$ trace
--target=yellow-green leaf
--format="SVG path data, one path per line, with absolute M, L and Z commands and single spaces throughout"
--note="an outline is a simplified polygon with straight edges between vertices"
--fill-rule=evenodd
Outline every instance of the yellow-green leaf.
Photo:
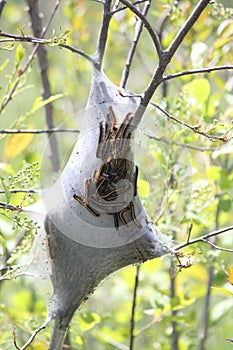
M 33 138 L 33 134 L 13 134 L 9 136 L 8 137 L 5 146 L 5 156 L 8 158 L 12 159 L 14 158 L 26 149 L 31 142 Z
M 188 95 L 190 95 L 194 97 L 198 105 L 204 103 L 209 98 L 210 92 L 210 85 L 207 79 L 201 78 L 200 78 L 192 81 L 184 86 L 183 91 Z
M 25 50 L 23 46 L 21 45 L 23 44 L 19 44 L 19 45 L 16 50 L 16 61 L 18 65 L 22 59 L 23 58 L 25 54 Z
M 148 197 L 149 193 L 149 183 L 146 181 L 142 179 L 139 179 L 138 182 L 139 192 L 141 197 L 145 198 Z

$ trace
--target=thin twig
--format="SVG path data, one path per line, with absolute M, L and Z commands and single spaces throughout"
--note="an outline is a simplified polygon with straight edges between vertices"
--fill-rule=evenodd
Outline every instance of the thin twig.
M 20 75 L 21 75 L 26 71 L 28 67 L 31 63 L 34 58 L 40 44 L 41 45 L 48 45 L 64 48 L 83 57 L 92 63 L 95 63 L 95 59 L 90 56 L 83 51 L 72 46 L 67 44 L 57 42 L 59 43 L 53 44 L 53 40 L 34 37 L 29 35 L 24 36 L 6 33 L 0 30 L 0 37 L 5 37 L 9 39 L 0 39 L 0 42 L 16 42 L 14 41 L 20 42 L 24 42 L 33 43 L 37 44 L 34 49 L 29 59 L 29 60 L 23 69 L 21 70 Z
M 126 85 L 127 80 L 129 75 L 130 70 L 133 59 L 136 49 L 138 43 L 142 32 L 143 27 L 143 23 L 142 20 L 138 20 L 135 27 L 135 32 L 134 37 L 132 41 L 131 46 L 128 53 L 125 66 L 123 70 L 120 85 L 120 87 L 124 88 Z M 150 2 L 148 1 L 147 1 L 142 12 L 142 13 L 145 17 L 150 7 Z
M 162 51 L 160 42 L 158 37 L 156 33 L 147 19 L 145 15 L 141 12 L 131 3 L 127 0 L 120 0 L 123 4 L 127 6 L 130 10 L 138 16 L 144 25 L 150 35 L 155 47 L 158 57 L 162 59 Z
M 9 192 L 14 194 L 19 193 L 31 193 L 36 194 L 40 192 L 38 190 L 26 189 L 15 189 L 13 190 L 9 190 Z M 5 192 L 5 190 L 0 190 L 0 194 L 4 194 Z
M 229 252 L 233 252 L 233 249 L 221 247 L 205 239 L 202 240 L 202 241 L 208 244 L 212 247 L 216 249 L 217 250 Z
M 25 344 L 21 347 L 18 346 L 16 340 L 17 335 L 16 332 L 16 326 L 14 327 L 13 334 L 13 339 L 14 345 L 17 350 L 24 350 L 32 343 L 36 336 L 41 330 L 45 329 L 50 322 L 51 320 L 51 318 L 48 318 L 44 323 L 44 324 L 39 327 L 33 332 L 31 336 Z
M 206 344 L 208 327 L 209 317 L 209 312 L 211 293 L 211 288 L 213 283 L 214 275 L 214 269 L 212 263 L 209 265 L 208 272 L 208 277 L 206 293 L 205 298 L 203 311 L 202 322 L 200 332 L 199 334 L 200 342 L 199 350 L 205 350 L 205 346 Z M 219 225 L 220 207 L 219 203 L 220 203 L 218 199 L 217 210 L 216 209 L 215 223 L 215 229 L 218 229 Z M 213 245 L 216 240 L 216 236 L 212 237 L 212 241 Z M 221 248 L 220 250 L 225 249 L 220 247 L 214 246 L 211 247 L 217 249 Z M 206 240 L 206 244 L 211 242 Z M 213 261 L 213 256 L 212 259 Z
M 65 132 L 72 133 L 80 133 L 80 131 L 76 129 L 62 129 L 52 128 L 50 129 L 4 129 L 0 130 L 0 134 L 37 134 L 50 133 L 48 134 L 55 133 L 67 133 Z
M 130 339 L 129 350 L 133 350 L 134 339 L 135 319 L 136 304 L 137 298 L 137 292 L 139 283 L 139 279 L 140 265 L 137 265 L 136 268 L 135 280 L 133 296 L 132 308 L 131 312 L 130 329 Z
M 0 202 L 0 209 L 2 209 L 14 211 L 21 211 L 22 209 L 22 207 L 17 205 L 9 204 L 8 204 L 4 202 Z
M 204 68 L 198 69 L 193 69 L 181 72 L 176 73 L 163 76 L 163 81 L 165 81 L 180 77 L 188 75 L 198 74 L 205 73 L 210 73 L 216 71 L 227 70 L 231 70 L 233 69 L 233 65 L 225 65 L 221 66 L 217 66 Z
M 97 61 L 94 58 L 83 51 L 72 46 L 67 44 L 61 43 L 56 46 L 63 48 L 64 48 L 70 51 L 83 57 L 93 64 Z
M 119 1 L 117 0 L 116 3 L 113 8 L 112 13 L 113 14 L 115 14 L 116 13 L 124 10 L 127 9 L 127 6 L 124 6 L 118 7 L 118 5 L 120 1 L 120 0 Z M 132 5 L 136 5 L 144 3 L 149 0 L 139 0 L 134 2 L 133 1 Z
M 199 130 L 199 126 L 192 126 L 184 122 L 173 116 L 157 104 L 152 102 L 149 103 L 158 109 L 170 119 L 171 119 L 180 124 L 190 129 L 194 132 L 201 135 L 206 137 L 210 140 L 219 140 L 225 142 L 229 140 L 226 137 L 222 136 L 218 136 L 210 135 L 203 131 L 201 131 Z
M 172 309 L 171 314 L 172 318 L 171 325 L 172 330 L 171 335 L 171 350 L 178 350 L 178 341 L 179 335 L 177 329 L 177 323 L 175 320 L 175 318 L 177 314 L 177 310 Z M 170 296 L 171 304 L 172 302 L 176 296 L 176 276 L 172 274 L 175 269 L 175 263 L 173 257 L 171 260 L 171 268 L 170 287 Z
M 163 75 L 167 67 L 179 46 L 180 46 L 185 37 L 191 29 L 202 13 L 207 6 L 210 0 L 200 0 L 198 4 L 192 12 L 189 17 L 184 24 L 175 37 L 168 49 L 161 53 L 158 65 L 153 75 L 153 76 L 146 89 L 141 100 L 141 104 L 138 108 L 134 116 L 131 127 L 129 131 L 133 131 L 141 121 L 145 109 L 149 103 L 153 95 L 157 88 L 163 81 Z M 127 1 L 123 0 L 121 1 Z
M 167 20 L 168 19 L 170 14 L 172 13 L 175 0 L 169 7 L 166 7 L 165 11 L 161 15 L 159 19 L 158 20 L 157 29 L 157 33 L 160 41 L 162 46 L 162 44 L 163 36 L 165 24 Z
M 173 139 L 169 139 L 162 137 L 157 137 L 149 134 L 145 132 L 144 134 L 149 138 L 154 140 L 162 142 L 167 144 L 174 145 L 181 147 L 195 150 L 203 152 L 213 152 L 220 149 L 224 147 L 226 145 L 222 145 L 214 147 L 201 147 L 193 145 L 182 143 L 175 141 L 171 140 Z
M 230 227 L 227 227 L 217 230 L 214 231 L 204 235 L 191 240 L 190 239 L 188 243 L 187 241 L 184 243 L 180 244 L 175 247 L 174 248 L 175 251 L 177 251 L 183 248 L 196 243 L 202 242 L 207 243 L 207 240 L 211 237 L 217 236 L 218 235 L 229 231 L 233 231 L 233 226 L 228 226 Z
M 61 0 L 58 0 L 56 3 L 54 8 L 45 26 L 40 34 L 41 38 L 34 38 L 31 36 L 21 36 L 5 33 L 0 30 L 0 36 L 9 38 L 14 40 L 15 41 L 28 41 L 33 43 L 37 43 L 34 48 L 25 66 L 18 71 L 19 76 L 22 76 L 27 71 L 35 57 L 40 45 L 38 45 L 47 41 L 43 39 L 42 39 L 46 33 L 51 22 L 56 12 L 58 6 Z M 2 112 L 12 98 L 13 95 L 21 79 L 17 79 L 15 83 L 12 87 L 10 91 L 5 98 L 1 106 L 0 107 L 0 112 Z

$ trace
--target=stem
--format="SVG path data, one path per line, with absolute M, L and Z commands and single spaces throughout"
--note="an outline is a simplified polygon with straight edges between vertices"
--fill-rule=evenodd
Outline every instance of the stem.
M 203 314 L 203 319 L 200 334 L 200 345 L 199 350 L 205 350 L 205 345 L 207 338 L 208 323 L 209 315 L 210 298 L 211 294 L 211 288 L 213 281 L 214 275 L 213 270 L 213 266 L 210 265 L 208 271 L 208 277 L 207 288 L 204 305 Z
M 141 100 L 141 105 L 137 110 L 133 119 L 133 124 L 135 124 L 130 127 L 132 132 L 140 123 L 146 107 L 148 106 L 153 95 L 157 88 L 163 81 L 163 74 L 179 46 L 180 46 L 185 37 L 195 23 L 197 21 L 201 14 L 207 6 L 209 2 L 208 0 L 200 0 L 198 4 L 177 34 L 168 49 L 162 52 L 159 58 L 159 62 L 157 67 L 149 84 L 144 92 L 144 95 Z M 122 0 L 123 4 L 127 0 Z M 140 107 L 143 106 L 144 108 Z
M 137 10 L 133 4 L 126 0 L 119 0 L 124 4 L 134 13 L 139 17 L 144 25 L 148 31 L 151 37 L 153 42 L 159 58 L 161 59 L 162 51 L 161 45 L 158 37 L 156 33 L 143 13 L 142 13 L 138 10 Z
M 71 133 L 80 133 L 80 131 L 76 129 L 62 129 L 52 128 L 50 129 L 4 129 L 0 130 L 0 134 L 38 134 L 49 133 L 49 134 L 57 132 L 58 133 L 70 132 Z
M 139 279 L 140 265 L 137 265 L 136 270 L 135 281 L 133 297 L 132 308 L 131 314 L 130 329 L 130 339 L 129 350 L 133 350 L 134 340 L 135 319 L 136 303 L 138 286 L 139 284 Z
M 214 71 L 227 70 L 231 70 L 233 69 L 233 65 L 225 65 L 221 66 L 217 66 L 204 68 L 198 69 L 193 69 L 181 72 L 176 73 L 163 76 L 163 81 L 165 81 L 170 80 L 175 78 L 184 76 L 188 75 L 210 73 Z
M 174 319 L 177 314 L 177 312 L 176 310 L 172 310 L 171 314 L 173 319 L 172 318 L 171 325 L 172 329 L 171 338 L 172 343 L 171 348 L 173 350 L 178 350 L 178 338 L 179 336 L 177 330 L 177 323 Z M 176 294 L 176 276 L 171 276 L 170 283 L 170 300 L 172 300 L 175 298 Z M 173 272 L 175 267 L 174 260 L 174 259 L 172 259 L 171 265 L 171 269 Z
M 207 288 L 204 305 L 203 315 L 203 319 L 201 328 L 200 333 L 200 345 L 199 350 L 205 350 L 205 346 L 207 338 L 208 325 L 209 317 L 209 312 L 211 293 L 211 288 L 213 283 L 214 277 L 214 270 L 212 264 L 211 264 L 208 269 L 208 277 Z M 219 225 L 219 219 L 220 211 L 219 200 L 218 202 L 215 220 L 215 229 L 218 229 Z M 213 239 L 212 243 L 215 243 L 217 237 L 213 237 Z
M 133 59 L 136 49 L 138 43 L 142 32 L 143 27 L 143 23 L 142 20 L 138 20 L 138 21 L 135 27 L 135 32 L 133 40 L 127 56 L 126 63 L 123 71 L 121 80 L 120 87 L 124 88 L 126 85 L 127 80 L 129 75 L 130 70 Z M 142 13 L 145 17 L 150 7 L 150 2 L 146 2 L 146 3 L 142 12 Z
M 171 350 L 178 350 L 178 343 L 179 335 L 177 331 L 177 323 L 175 320 L 176 314 L 177 316 L 177 311 L 172 309 L 171 314 L 172 318 L 171 325 L 172 330 L 171 335 Z M 172 302 L 176 296 L 176 274 L 174 274 L 175 268 L 176 268 L 174 259 L 172 256 L 171 260 L 170 273 L 170 302 Z M 176 240 L 176 236 L 174 232 L 172 235 L 173 240 Z
M 233 231 L 233 226 L 228 226 L 230 227 L 221 228 L 223 229 L 216 230 L 207 234 L 203 235 L 200 237 L 187 241 L 186 242 L 179 245 L 174 248 L 176 251 L 181 249 L 187 246 L 200 242 L 207 242 L 204 240 L 206 240 L 211 237 L 217 236 L 218 235 L 229 231 Z
M 48 99 L 51 95 L 51 91 L 50 84 L 48 76 L 48 63 L 46 50 L 43 45 L 39 47 L 37 52 L 38 56 L 40 71 L 41 78 L 43 89 L 42 95 L 44 100 Z M 28 0 L 29 10 L 30 15 L 31 19 L 31 23 L 34 35 L 39 37 L 43 33 L 40 16 L 39 15 L 38 0 Z M 55 135 L 49 138 L 49 145 L 51 153 L 51 160 L 53 172 L 57 172 L 59 169 L 59 160 L 57 142 Z M 45 105 L 46 124 L 49 129 L 54 127 L 53 121 L 53 117 L 52 104 L 50 103 Z M 57 1 L 56 6 L 58 7 L 60 1 Z

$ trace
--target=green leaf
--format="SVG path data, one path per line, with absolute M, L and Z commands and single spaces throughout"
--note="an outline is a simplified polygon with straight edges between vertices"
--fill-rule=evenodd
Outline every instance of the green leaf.
M 188 96 L 192 95 L 195 99 L 195 104 L 199 105 L 202 104 L 208 100 L 210 93 L 210 85 L 208 80 L 203 78 L 198 78 L 200 79 L 196 79 L 189 83 L 184 86 L 183 89 L 184 93 Z
M 218 166 L 210 166 L 210 167 L 207 171 L 208 176 L 210 180 L 217 181 L 220 179 L 221 175 L 221 168 Z
M 24 56 L 26 51 L 22 45 L 23 44 L 19 44 L 19 45 L 16 50 L 16 60 L 17 64 L 19 64 L 23 58 Z
M 41 96 L 36 99 L 33 105 L 31 110 L 24 116 L 21 116 L 18 121 L 17 124 L 19 124 L 26 120 L 29 117 L 42 108 L 48 104 L 53 102 L 58 99 L 64 97 L 64 96 L 65 95 L 60 93 L 52 96 L 45 100 L 43 100 L 43 98 Z
M 101 317 L 96 313 L 86 312 L 82 312 L 79 319 L 79 325 L 82 331 L 87 331 L 91 329 L 97 324 L 101 321 Z
M 1 183 L 3 188 L 5 192 L 6 204 L 9 204 L 10 203 L 11 193 L 6 185 L 4 181 L 4 178 L 0 176 Z
M 224 212 L 228 212 L 231 208 L 232 204 L 232 200 L 228 198 L 229 199 L 221 199 L 219 202 L 220 209 L 224 211 Z
M 148 197 L 149 193 L 149 185 L 148 181 L 141 179 L 139 179 L 138 182 L 139 192 L 141 197 L 145 198 Z

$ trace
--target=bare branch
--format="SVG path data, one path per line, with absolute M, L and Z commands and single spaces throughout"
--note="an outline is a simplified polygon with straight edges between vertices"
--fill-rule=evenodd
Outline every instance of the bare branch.
M 157 67 L 149 84 L 144 92 L 143 96 L 141 100 L 141 104 L 138 108 L 134 116 L 134 120 L 133 121 L 134 125 L 131 125 L 131 131 L 133 131 L 136 127 L 140 123 L 146 107 L 147 107 L 153 95 L 157 88 L 163 81 L 163 75 L 165 70 L 170 62 L 176 51 L 184 39 L 187 34 L 198 19 L 203 11 L 207 6 L 210 0 L 200 0 L 198 4 L 195 8 L 178 33 L 175 37 L 168 49 L 160 53 L 159 62 Z M 122 0 L 123 4 L 128 0 Z
M 175 252 L 176 251 L 181 249 L 185 247 L 196 243 L 203 242 L 208 243 L 207 240 L 211 237 L 213 237 L 229 231 L 233 231 L 233 226 L 228 226 L 230 227 L 227 227 L 217 230 L 214 231 L 204 235 L 188 241 L 188 242 L 183 243 L 174 247 Z
M 184 76 L 189 75 L 204 73 L 210 73 L 214 71 L 227 70 L 231 70 L 233 69 L 233 65 L 224 65 L 222 66 L 218 66 L 205 68 L 199 69 L 193 69 L 181 72 L 176 73 L 163 76 L 163 81 L 165 81 L 170 80 L 175 78 Z
M 136 49 L 138 43 L 142 32 L 143 27 L 143 23 L 142 20 L 138 20 L 138 21 L 135 27 L 135 32 L 134 37 L 132 41 L 131 47 L 130 47 L 126 61 L 126 63 L 123 71 L 122 74 L 120 85 L 120 87 L 125 87 L 129 75 L 130 69 L 132 62 Z M 142 12 L 143 16 L 146 16 L 150 6 L 150 2 L 148 1 L 147 1 Z
M 112 0 L 106 0 L 104 4 L 104 11 L 102 23 L 98 42 L 96 54 L 95 53 L 94 58 L 95 60 L 94 65 L 96 69 L 101 70 L 105 50 L 108 36 L 108 32 L 110 21 L 112 17 L 111 8 L 111 4 Z
M 171 119 L 180 124 L 190 129 L 194 132 L 201 135 L 206 137 L 210 140 L 219 140 L 225 142 L 227 142 L 229 139 L 224 136 L 220 136 L 210 135 L 207 133 L 203 131 L 200 131 L 200 126 L 192 126 L 184 122 L 173 116 L 161 107 L 155 103 L 151 102 L 149 103 L 158 109 L 170 119 Z
M 233 254 L 233 249 L 227 248 L 225 248 L 218 246 L 210 241 L 206 240 L 207 239 L 203 239 L 202 241 L 210 245 L 211 247 L 221 251 L 232 252 Z
M 21 347 L 18 346 L 16 340 L 17 335 L 16 332 L 16 327 L 14 327 L 13 333 L 13 337 L 14 345 L 17 350 L 25 350 L 33 341 L 39 332 L 47 327 L 47 325 L 51 322 L 51 318 L 49 317 L 44 323 L 44 324 L 39 327 L 33 332 L 31 336 L 25 344 Z
M 33 0 L 28 0 L 30 19 L 31 17 L 31 24 L 34 35 L 39 37 L 44 35 L 44 32 L 46 32 L 51 21 L 61 1 L 62 0 L 58 0 L 46 26 L 44 29 L 42 29 L 41 18 L 39 14 L 38 0 L 37 1 Z M 42 96 L 44 100 L 45 100 L 51 97 L 51 91 L 50 82 L 48 76 L 48 62 L 46 50 L 43 45 L 38 48 L 37 53 L 39 62 L 41 81 L 42 81 L 43 91 Z M 59 161 L 57 141 L 56 137 L 52 137 L 54 138 L 49 138 L 49 145 L 51 153 L 50 158 L 52 166 L 53 172 L 58 171 L 59 167 Z M 53 120 L 53 116 L 52 103 L 47 103 L 45 107 L 46 124 L 48 128 L 54 128 Z
M 72 133 L 80 133 L 80 131 L 76 129 L 62 129 L 52 128 L 50 129 L 4 129 L 0 130 L 0 134 L 37 134 L 50 133 L 48 134 L 55 133 L 67 133 L 65 132 Z
M 9 38 L 18 41 L 27 41 L 32 42 L 37 44 L 34 48 L 26 64 L 19 72 L 19 76 L 22 76 L 27 70 L 30 66 L 35 57 L 36 54 L 40 43 L 43 43 L 43 39 L 38 38 L 34 38 L 30 36 L 19 36 L 5 33 L 0 30 L 0 36 Z M 13 95 L 20 81 L 21 80 L 17 80 L 4 100 L 1 106 L 0 107 L 0 112 L 2 112 L 12 98 Z M 44 37 L 53 18 L 60 2 L 62 0 L 58 0 L 55 4 L 55 6 L 46 24 L 41 33 L 41 37 Z
M 118 8 L 120 0 L 117 0 L 116 3 L 113 8 L 112 13 L 113 14 L 115 14 L 116 13 L 124 10 L 127 9 L 127 6 L 123 6 L 119 7 Z M 133 1 L 132 5 L 136 5 L 144 3 L 149 0 L 139 0 L 134 2 Z
M 9 192 L 14 194 L 17 193 L 31 193 L 36 194 L 40 192 L 38 190 L 26 189 L 15 189 L 13 190 L 9 190 Z M 0 190 L 0 194 L 2 194 L 6 193 L 5 190 Z
M 85 53 L 85 52 L 70 45 L 62 43 L 61 43 L 56 46 L 64 48 L 70 51 L 83 57 L 89 61 L 90 63 L 94 64 L 96 61 L 93 57 Z
M 220 149 L 223 147 L 222 145 L 214 147 L 201 147 L 189 144 L 182 143 L 169 139 L 162 137 L 158 137 L 151 135 L 147 133 L 145 133 L 146 136 L 151 139 L 169 144 L 175 145 L 180 147 L 192 149 L 197 151 L 206 152 L 212 152 Z
M 22 207 L 18 205 L 8 204 L 4 202 L 0 202 L 0 209 L 2 209 L 14 211 L 21 211 L 22 209 Z
M 137 292 L 139 284 L 139 279 L 140 265 L 137 265 L 136 268 L 135 281 L 133 297 L 132 308 L 131 312 L 130 329 L 130 339 L 129 350 L 133 350 L 134 338 L 135 319 L 136 304 L 137 298 Z
M 127 6 L 130 10 L 138 16 L 148 31 L 151 37 L 153 42 L 159 58 L 161 58 L 162 52 L 162 50 L 160 42 L 158 37 L 156 33 L 150 24 L 145 15 L 136 8 L 135 7 L 134 5 L 127 0 L 120 0 L 123 4 Z

